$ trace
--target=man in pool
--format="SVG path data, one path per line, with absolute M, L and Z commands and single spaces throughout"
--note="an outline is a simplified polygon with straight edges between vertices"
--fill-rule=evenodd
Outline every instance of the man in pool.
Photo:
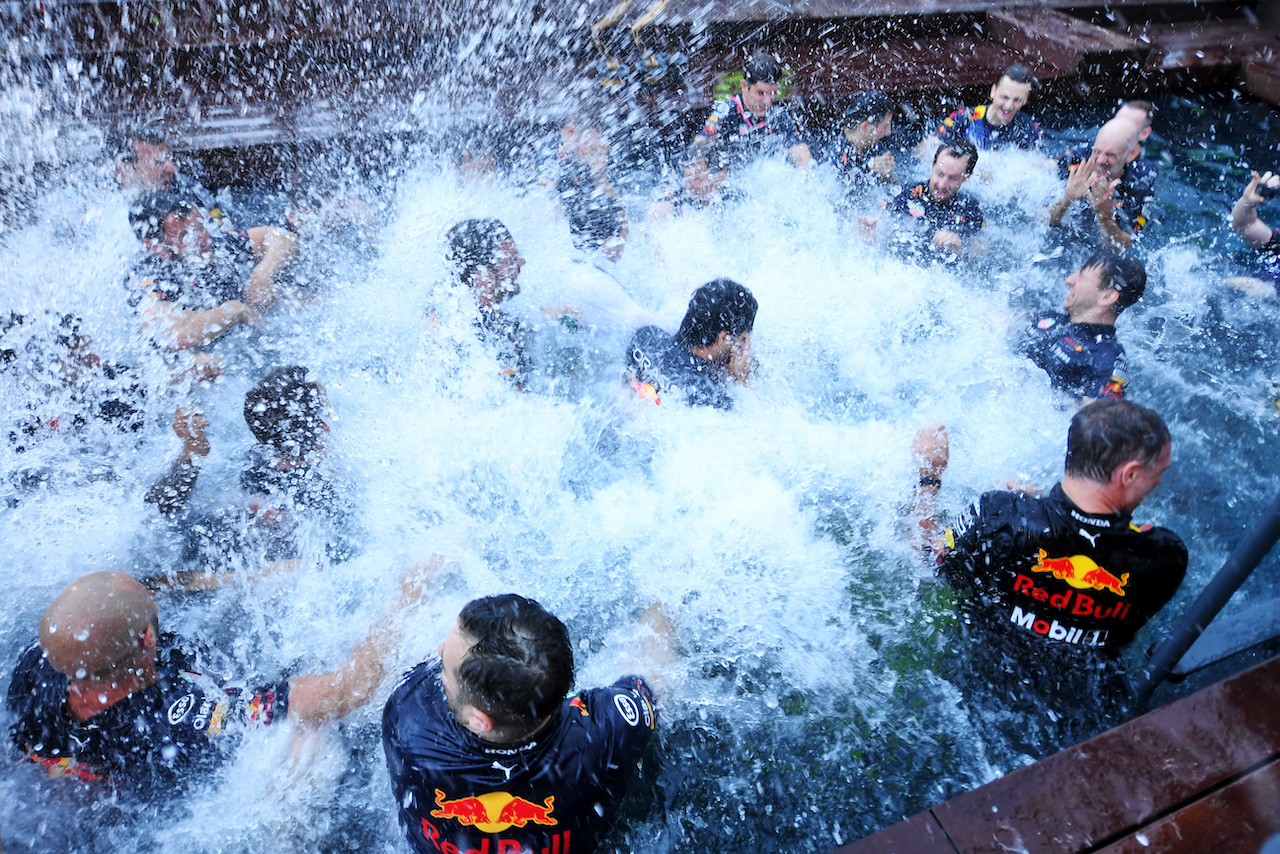
M 130 222 L 148 252 L 134 270 L 130 304 L 144 313 L 143 327 L 152 331 L 158 343 L 171 350 L 202 348 L 237 325 L 257 323 L 260 311 L 272 306 L 280 292 L 279 278 L 297 253 L 297 240 L 290 231 L 270 226 L 261 226 L 213 240 L 195 200 L 176 194 L 158 192 L 145 195 L 130 210 Z
M 990 102 L 986 105 L 962 108 L 951 113 L 938 127 L 936 133 L 922 141 L 921 152 L 926 153 L 940 141 L 944 143 L 965 137 L 981 151 L 1013 147 L 1027 150 L 1039 148 L 1042 141 L 1042 132 L 1037 122 L 1022 110 L 1033 92 L 1037 82 L 1031 70 L 1019 63 L 1004 70 L 998 81 L 991 87 Z
M 1229 285 L 1251 295 L 1275 299 L 1280 281 L 1280 229 L 1273 229 L 1258 217 L 1257 207 L 1274 195 L 1280 187 L 1280 175 L 1267 172 L 1260 176 L 1255 170 L 1251 175 L 1251 180 L 1233 207 L 1231 218 L 1232 227 L 1248 246 L 1259 253 L 1267 278 L 1235 277 L 1228 280 Z
M 1077 201 L 1086 200 L 1088 209 L 1079 208 L 1072 225 L 1081 237 L 1119 251 L 1129 248 L 1148 222 L 1148 207 L 1153 196 L 1157 169 L 1153 163 L 1141 157 L 1140 131 L 1127 117 L 1115 117 L 1101 127 L 1092 145 L 1073 148 L 1057 158 L 1060 176 L 1066 179 L 1065 191 L 1049 208 L 1050 225 L 1055 228 L 1063 225 L 1068 211 Z
M 11 738 L 21 753 L 52 775 L 155 795 L 183 786 L 200 773 L 217 765 L 237 739 L 248 727 L 271 725 L 287 718 L 313 727 L 349 714 L 368 700 L 383 678 L 386 663 L 400 642 L 405 614 L 417 602 L 440 561 L 434 560 L 405 572 L 396 602 L 340 669 L 266 682 L 247 681 L 254 689 L 229 688 L 208 672 L 201 645 L 161 632 L 158 605 L 141 583 L 125 572 L 105 571 L 85 575 L 61 590 L 39 623 L 39 640 L 22 652 L 8 691 L 7 704 L 13 719 Z
M 794 121 L 784 106 L 775 105 L 782 77 L 782 68 L 778 61 L 765 52 L 753 56 L 744 68 L 738 94 L 718 99 L 699 134 L 695 137 L 693 145 L 698 146 L 709 140 L 722 140 L 728 160 L 736 164 L 753 157 L 781 150 L 796 167 L 806 167 L 811 159 L 810 149 L 800 136 Z
M 609 687 L 586 690 L 566 699 L 574 680 L 573 646 L 564 624 L 535 601 L 509 593 L 475 600 L 466 605 L 438 648 L 438 659 L 426 661 L 405 674 L 386 703 L 383 716 L 383 744 L 402 831 L 418 854 L 536 851 L 590 853 L 608 824 L 656 724 L 653 693 L 644 677 L 627 675 Z M 644 612 L 641 640 L 654 667 L 674 661 L 674 627 L 656 604 Z
M 979 231 L 986 224 L 981 209 L 976 199 L 960 190 L 972 174 L 978 159 L 978 153 L 972 142 L 962 137 L 945 143 L 935 150 L 929 180 L 903 189 L 890 206 L 890 210 L 912 218 L 923 225 L 928 242 L 938 249 L 958 256 L 963 251 L 965 239 Z
M 877 183 L 888 183 L 893 180 L 895 164 L 894 154 L 885 146 L 885 141 L 892 131 L 892 117 L 898 106 L 884 92 L 869 91 L 855 95 L 843 114 L 842 129 L 824 159 L 832 164 L 846 181 L 854 187 Z
M 1142 263 L 1103 251 L 1095 254 L 1066 279 L 1067 294 L 1060 312 L 1046 311 L 1033 313 L 1024 325 L 1015 347 L 1048 374 L 1053 387 L 1079 398 L 1123 398 L 1128 384 L 1128 370 L 1124 350 L 1115 337 L 1115 323 L 1119 314 L 1138 301 L 1145 291 L 1146 275 Z
M 1162 419 L 1154 411 L 1127 401 L 1098 400 L 1080 409 L 1070 423 L 1063 480 L 1046 496 L 1030 491 L 989 491 L 935 542 L 932 554 L 940 577 L 962 592 L 965 636 L 970 648 L 999 654 L 1011 674 L 1056 682 L 1072 671 L 1081 672 L 1113 663 L 1138 630 L 1174 596 L 1185 576 L 1188 552 L 1178 536 L 1167 529 L 1134 523 L 1131 515 L 1161 482 L 1171 463 L 1171 437 Z M 937 496 L 949 458 L 949 443 L 944 425 L 921 429 L 912 446 L 920 477 L 913 511 L 926 544 L 937 529 Z
M 706 405 L 724 409 L 731 408 L 733 400 L 728 387 L 730 383 L 749 386 L 753 361 L 751 337 L 758 305 L 748 288 L 722 277 L 700 287 L 693 294 L 679 329 L 673 338 L 654 325 L 637 330 L 628 348 L 627 359 L 631 386 L 640 397 L 660 403 L 663 396 L 675 394 L 691 405 Z
M 520 293 L 518 277 L 525 263 L 510 232 L 501 221 L 491 218 L 472 218 L 456 224 L 446 234 L 446 258 L 452 266 L 452 272 L 457 282 L 470 290 L 479 311 L 475 326 L 480 339 L 495 352 L 502 372 L 520 389 L 527 383 L 529 368 L 523 342 L 529 331 L 520 320 L 502 309 L 502 303 Z

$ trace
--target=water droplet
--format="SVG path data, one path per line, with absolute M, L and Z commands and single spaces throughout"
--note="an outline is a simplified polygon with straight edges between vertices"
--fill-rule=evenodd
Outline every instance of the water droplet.
M 87 670 L 83 668 L 78 668 L 75 673 L 75 678 L 79 679 L 83 679 L 87 677 Z
M 90 636 L 90 632 L 86 629 L 79 632 L 74 635 L 75 640 L 83 642 L 87 640 Z
M 176 757 L 178 753 L 178 748 L 173 745 L 166 745 L 161 750 L 161 756 L 166 761 L 173 761 Z
M 1148 838 L 1143 834 L 1139 833 L 1134 836 L 1137 842 L 1144 847 L 1148 847 L 1150 843 Z

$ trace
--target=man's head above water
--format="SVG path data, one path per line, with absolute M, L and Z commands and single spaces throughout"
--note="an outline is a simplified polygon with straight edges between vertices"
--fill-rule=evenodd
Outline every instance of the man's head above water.
M 525 262 L 518 249 L 510 232 L 502 222 L 493 218 L 473 218 L 458 223 L 446 233 L 445 256 L 459 282 L 467 285 L 472 291 L 478 303 L 485 308 L 494 308 L 503 301 L 519 293 L 518 275 Z
M 307 378 L 308 370 L 300 365 L 274 368 L 246 394 L 243 411 L 247 425 L 258 441 L 273 448 L 283 457 L 290 459 L 301 458 L 323 446 L 327 428 L 323 419 L 329 403 L 324 388 L 319 382 Z
M 128 677 L 142 677 L 155 666 L 153 657 L 158 636 L 158 608 L 148 591 L 133 577 L 121 572 L 103 571 L 81 577 L 64 588 L 45 611 L 39 626 L 40 644 L 51 666 L 76 683 L 110 683 L 122 681 Z

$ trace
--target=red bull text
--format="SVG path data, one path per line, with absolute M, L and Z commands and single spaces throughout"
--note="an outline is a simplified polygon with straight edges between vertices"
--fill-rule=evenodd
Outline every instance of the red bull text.
M 534 851 L 524 842 L 516 839 L 483 837 L 477 848 L 461 848 L 453 842 L 443 839 L 441 830 L 423 817 L 420 823 L 424 839 L 431 843 L 434 848 L 442 854 L 521 854 Z M 566 830 L 551 836 L 548 846 L 541 848 L 540 854 L 570 854 L 571 831 Z

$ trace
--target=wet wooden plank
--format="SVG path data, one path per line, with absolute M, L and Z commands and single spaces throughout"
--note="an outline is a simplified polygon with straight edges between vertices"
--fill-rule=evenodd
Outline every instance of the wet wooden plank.
M 1077 854 L 1136 831 L 1155 818 L 1185 804 L 1244 771 L 1280 757 L 1280 657 L 1238 675 L 936 807 L 933 812 L 960 851 L 997 854 L 1013 849 L 1035 854 Z
M 1118 67 L 1125 63 L 1140 65 L 1150 52 L 1150 46 L 1050 8 L 1037 7 L 1021 9 L 1001 9 L 988 12 L 988 26 L 991 37 L 1025 56 L 1027 64 L 1041 74 L 1050 69 L 1064 75 L 1074 73 L 1082 67 Z
M 847 844 L 831 854 L 958 854 L 957 850 L 947 838 L 941 826 L 931 812 L 924 812 L 866 838 Z
M 1271 764 L 1105 848 L 1099 849 L 1098 854 L 1178 854 L 1185 852 L 1258 852 L 1269 835 L 1280 832 L 1280 762 Z
M 1270 55 L 1254 57 L 1245 65 L 1244 76 L 1249 93 L 1258 98 L 1280 107 L 1280 56 Z
M 1277 44 L 1274 31 L 1262 29 L 1258 24 L 1242 21 L 1229 22 L 1198 22 L 1190 24 L 1153 24 L 1130 28 L 1129 33 L 1136 39 L 1150 42 L 1152 48 L 1148 62 L 1149 67 L 1162 70 L 1195 69 L 1243 65 L 1260 50 Z

